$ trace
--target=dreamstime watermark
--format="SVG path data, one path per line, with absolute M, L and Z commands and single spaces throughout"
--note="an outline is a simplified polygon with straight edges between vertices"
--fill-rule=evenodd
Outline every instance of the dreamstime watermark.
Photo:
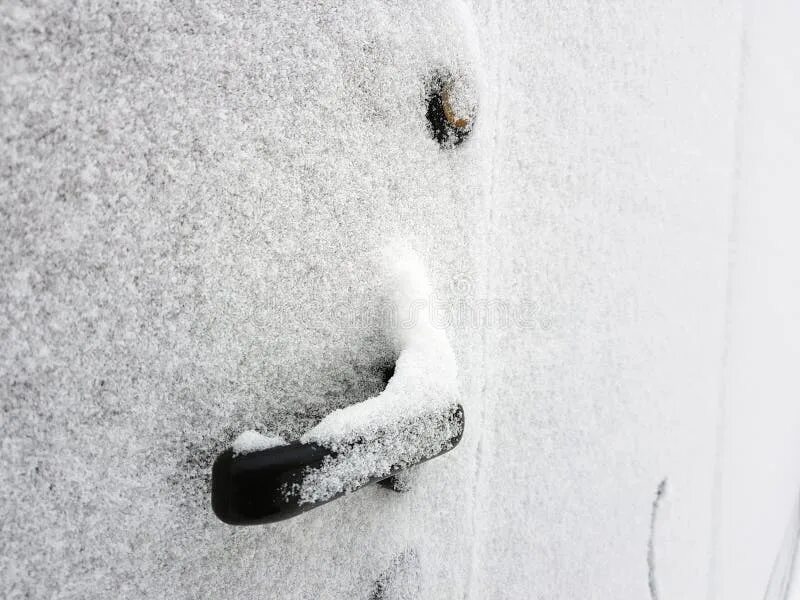
M 552 327 L 551 315 L 539 304 L 529 299 L 484 295 L 477 293 L 471 280 L 465 277 L 456 277 L 444 293 L 433 293 L 430 297 L 413 299 L 401 306 L 385 297 L 369 302 L 362 296 L 331 302 L 329 294 L 310 294 L 311 298 L 299 306 L 295 299 L 273 297 L 266 300 L 266 305 L 254 306 L 247 318 L 256 321 L 264 319 L 273 320 L 277 315 L 283 320 L 303 325 L 309 320 L 329 319 L 343 327 L 360 329 L 380 326 L 389 331 L 405 330 L 413 328 L 421 323 L 428 323 L 437 328 L 452 330 L 475 330 L 486 329 L 509 330 L 533 330 L 546 331 Z
M 337 304 L 332 312 L 336 321 L 351 326 L 360 326 L 378 322 L 383 324 L 387 330 L 407 330 L 426 322 L 437 328 L 466 330 L 487 328 L 508 330 L 537 329 L 545 330 L 551 328 L 550 320 L 543 316 L 539 306 L 532 302 L 520 301 L 513 302 L 502 298 L 441 298 L 434 295 L 429 299 L 417 299 L 401 307 L 392 302 L 385 302 L 371 310 L 367 310 L 344 303 Z

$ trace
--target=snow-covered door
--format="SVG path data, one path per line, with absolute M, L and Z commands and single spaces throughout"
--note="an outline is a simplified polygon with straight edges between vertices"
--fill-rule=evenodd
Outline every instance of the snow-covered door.
M 0 173 L 0 431 L 0 594 L 5 598 L 226 598 L 307 599 L 700 598 L 717 593 L 713 577 L 730 575 L 711 561 L 728 522 L 720 519 L 719 432 L 729 290 L 729 261 L 743 55 L 741 6 L 730 3 L 454 1 L 442 2 L 214 2 L 4 3 L 0 7 Z M 278 524 L 231 528 L 211 513 L 209 481 L 213 460 L 243 431 L 297 440 L 333 411 L 379 394 L 398 351 L 384 318 L 389 248 L 413 249 L 423 266 L 456 365 L 458 394 L 466 415 L 465 437 L 453 452 L 412 469 L 410 492 L 371 486 Z M 444 140 L 430 120 L 430 92 L 444 80 L 457 86 L 445 116 L 453 127 L 468 117 L 469 136 Z M 436 369 L 419 368 L 420 380 L 437 389 Z
M 476 32 L 465 7 L 381 3 L 178 3 L 3 6 L 3 32 L 2 345 L 3 467 L 0 471 L 3 510 L 2 595 L 7 598 L 366 598 L 463 596 L 472 553 L 470 546 L 473 448 L 419 467 L 412 492 L 404 494 L 373 486 L 280 524 L 246 528 L 228 527 L 210 512 L 209 478 L 213 461 L 243 430 L 296 439 L 333 410 L 378 394 L 396 349 L 382 319 L 387 245 L 413 249 L 424 264 L 435 295 L 444 305 L 474 292 L 476 237 L 484 228 L 486 130 L 473 143 L 439 145 L 427 116 L 426 99 L 438 79 L 457 80 L 466 112 L 477 106 L 480 80 Z M 465 378 L 481 352 L 481 332 L 474 328 L 447 333 Z

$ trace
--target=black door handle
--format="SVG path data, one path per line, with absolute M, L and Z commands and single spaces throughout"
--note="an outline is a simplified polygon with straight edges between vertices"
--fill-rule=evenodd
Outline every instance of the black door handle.
M 335 460 L 340 453 L 319 444 L 294 442 L 289 444 L 237 455 L 231 447 L 220 454 L 213 465 L 212 476 L 212 507 L 218 518 L 231 525 L 251 525 L 275 522 L 292 517 L 340 497 L 346 491 L 339 491 L 322 500 L 304 500 L 302 492 L 305 482 L 324 467 L 327 461 Z M 433 430 L 442 432 L 438 443 L 426 444 L 426 451 L 416 456 L 418 464 L 447 452 L 459 443 L 464 429 L 464 412 L 460 404 L 454 404 L 441 414 L 425 417 L 436 421 Z M 375 471 L 359 487 L 383 480 L 413 464 L 397 464 L 384 471 Z M 362 444 L 381 444 L 380 437 L 369 441 L 356 441 L 351 446 Z

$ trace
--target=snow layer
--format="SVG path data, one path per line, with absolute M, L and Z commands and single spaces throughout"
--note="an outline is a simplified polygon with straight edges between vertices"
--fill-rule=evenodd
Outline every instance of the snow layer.
M 380 2 L 178 2 L 119 3 L 0 3 L 0 500 L 0 594 L 5 598 L 394 598 L 648 598 L 651 579 L 661 598 L 710 598 L 730 590 L 763 591 L 796 482 L 796 427 L 785 409 L 796 398 L 797 326 L 792 201 L 796 198 L 797 106 L 793 5 L 776 1 L 744 15 L 738 2 Z M 236 529 L 216 521 L 209 507 L 207 479 L 214 457 L 246 429 L 297 439 L 334 411 L 377 395 L 397 346 L 380 321 L 380 247 L 404 233 L 430 268 L 436 298 L 449 307 L 493 306 L 499 317 L 487 323 L 468 311 L 446 321 L 468 425 L 459 449 L 420 467 L 413 491 L 402 495 L 373 486 L 275 526 Z M 473 82 L 476 128 L 460 147 L 444 151 L 428 136 L 423 99 L 428 78 L 442 67 Z M 732 200 L 740 196 L 745 214 L 742 244 L 731 244 Z M 729 296 L 729 257 L 748 254 L 750 263 L 737 261 Z M 714 479 L 719 463 L 729 475 L 744 464 L 743 478 Z M 737 441 L 715 443 L 717 424 Z M 741 395 L 720 402 L 724 382 Z M 654 500 L 664 479 L 668 490 L 655 512 Z M 725 505 L 745 488 L 747 501 Z
M 445 597 L 460 586 L 469 556 L 464 515 L 441 504 L 460 462 L 453 452 L 423 466 L 414 493 L 398 494 L 374 486 L 276 526 L 236 529 L 217 521 L 210 509 L 208 480 L 213 459 L 243 431 L 254 430 L 296 440 L 332 411 L 377 395 L 397 354 L 381 318 L 383 246 L 401 233 L 429 264 L 439 300 L 453 299 L 460 284 L 474 282 L 471 239 L 480 227 L 475 200 L 481 185 L 479 142 L 445 153 L 428 134 L 424 97 L 430 75 L 441 68 L 478 81 L 474 30 L 464 20 L 468 8 L 450 3 L 197 3 L 180 1 L 113 5 L 0 4 L 0 391 L 2 544 L 0 582 L 3 598 L 164 598 L 279 598 L 365 598 L 400 553 L 414 551 L 409 576 L 430 597 Z M 477 351 L 476 334 L 459 336 L 456 354 Z M 431 559 L 450 547 L 448 565 Z

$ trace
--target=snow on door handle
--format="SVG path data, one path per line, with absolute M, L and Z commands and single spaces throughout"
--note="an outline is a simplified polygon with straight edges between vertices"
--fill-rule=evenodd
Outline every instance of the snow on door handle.
M 238 455 L 231 449 L 222 452 L 215 461 L 212 473 L 212 507 L 218 518 L 231 525 L 252 525 L 277 522 L 294 516 L 337 498 L 346 493 L 396 474 L 413 464 L 396 464 L 389 466 L 388 471 L 380 470 L 358 479 L 355 487 L 338 488 L 330 494 L 317 497 L 305 495 L 304 491 L 320 480 L 324 480 L 326 467 L 335 464 L 342 454 L 320 444 L 295 442 L 288 444 Z M 464 409 L 457 404 L 439 415 L 429 415 L 431 422 L 427 429 L 439 430 L 440 437 L 436 445 L 427 445 L 424 452 L 416 454 L 417 464 L 447 452 L 459 443 L 464 429 Z M 381 450 L 382 440 L 376 439 L 354 442 L 346 451 L 367 454 Z M 379 447 L 371 449 L 357 447 L 373 443 Z M 397 425 L 401 431 L 413 424 Z
M 297 441 L 289 444 L 279 439 L 271 440 L 255 432 L 243 433 L 231 448 L 219 455 L 212 469 L 212 509 L 223 522 L 236 525 L 267 523 L 289 518 L 374 482 L 386 480 L 402 470 L 447 452 L 460 441 L 464 427 L 464 412 L 459 400 L 455 357 L 444 330 L 432 322 L 432 289 L 420 260 L 415 253 L 400 248 L 388 253 L 388 285 L 394 300 L 390 331 L 395 339 L 397 356 L 393 374 L 381 394 L 332 412 Z

